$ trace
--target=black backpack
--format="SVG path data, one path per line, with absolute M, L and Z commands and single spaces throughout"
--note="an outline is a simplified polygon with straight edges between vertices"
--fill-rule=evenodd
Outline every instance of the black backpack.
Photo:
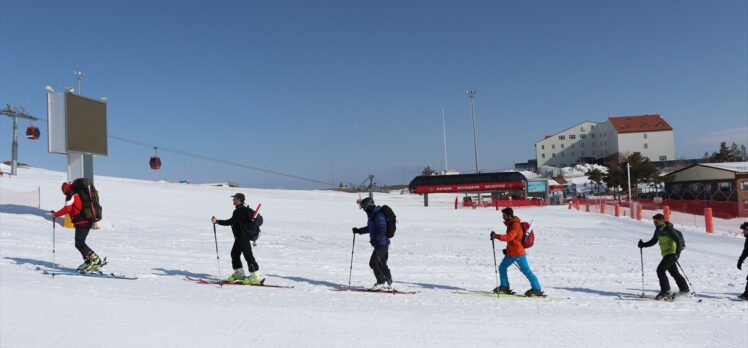
M 678 249 L 682 251 L 683 250 L 686 248 L 685 241 L 682 232 L 674 228 L 673 229 L 673 230 L 678 236 L 680 240 L 680 242 L 678 246 Z
M 384 216 L 387 226 L 386 230 L 386 234 L 387 238 L 393 238 L 395 234 L 396 228 L 396 216 L 392 209 L 388 205 L 383 205 L 380 211 Z
M 82 206 L 81 213 L 72 219 L 74 221 L 85 220 L 89 220 L 96 223 L 102 219 L 102 208 L 99 202 L 99 197 L 98 192 L 89 179 L 85 178 L 78 178 L 73 181 L 72 186 L 72 191 L 80 196 Z
M 245 227 L 248 232 L 250 237 L 250 241 L 255 242 L 259 239 L 260 231 L 261 233 L 260 227 L 263 223 L 263 217 L 258 213 L 253 222 L 251 219 L 255 212 L 250 208 L 248 208 L 248 221 Z

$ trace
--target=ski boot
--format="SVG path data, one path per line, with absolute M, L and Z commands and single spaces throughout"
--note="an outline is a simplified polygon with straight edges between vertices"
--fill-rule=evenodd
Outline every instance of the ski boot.
M 80 265 L 77 269 L 78 272 L 87 273 L 91 272 L 95 272 L 99 270 L 103 264 L 100 258 L 93 252 L 89 252 L 84 258 L 84 263 Z
M 76 271 L 79 272 L 85 272 L 85 270 L 89 265 L 88 260 L 84 259 L 84 262 L 80 265 L 77 267 Z
M 524 296 L 529 297 L 544 297 L 545 295 L 541 289 L 530 289 L 524 293 Z
M 737 297 L 737 298 L 744 301 L 748 301 L 748 292 L 742 294 L 738 296 Z
M 227 282 L 241 282 L 246 279 L 243 268 L 239 268 L 241 269 L 234 269 L 234 273 L 230 276 L 227 278 Z
M 372 286 L 369 290 L 372 291 L 387 291 L 386 288 L 388 287 L 387 283 L 376 283 L 376 284 Z
M 242 284 L 247 285 L 261 285 L 263 284 L 265 280 L 264 278 L 260 278 L 257 274 L 257 272 L 252 272 L 249 277 L 247 277 L 242 280 Z
M 670 291 L 662 291 L 655 296 L 655 300 L 662 301 L 672 301 L 674 297 L 673 293 Z
M 507 286 L 503 286 L 503 285 L 493 289 L 492 292 L 495 293 L 511 295 L 516 295 L 514 294 L 516 293 Z

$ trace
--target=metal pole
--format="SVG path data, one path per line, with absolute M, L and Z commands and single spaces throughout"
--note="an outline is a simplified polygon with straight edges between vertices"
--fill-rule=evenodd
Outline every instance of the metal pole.
M 680 267 L 681 272 L 686 280 L 690 288 L 690 293 L 694 296 L 696 292 L 692 284 L 691 283 L 682 267 L 676 259 L 676 263 L 678 267 L 679 269 Z
M 498 272 L 496 255 L 495 248 L 495 241 L 492 237 L 491 242 L 492 240 L 492 249 L 494 262 L 495 268 L 494 266 L 494 271 L 496 279 L 497 288 L 497 298 L 500 298 L 499 285 Z
M 445 175 L 449 168 L 448 164 L 447 149 L 446 132 L 445 111 L 443 106 L 442 110 L 443 126 L 443 132 L 444 152 L 444 169 Z
M 53 268 L 56 269 L 55 256 L 55 238 L 56 232 L 55 234 L 56 226 L 56 219 L 53 212 L 52 220 L 53 230 L 53 241 L 52 258 Z M 54 278 L 54 273 L 53 276 Z
M 643 256 L 643 248 L 640 248 L 640 254 L 641 266 L 642 284 L 642 292 L 640 296 L 643 297 L 645 297 L 644 288 L 644 275 Z
M 631 207 L 632 196 L 631 195 L 631 187 L 630 168 L 630 163 L 627 163 L 627 174 L 628 186 L 628 190 L 629 206 Z
M 472 116 L 473 127 L 474 145 L 475 170 L 477 174 L 479 171 L 477 148 L 476 119 L 474 101 L 475 95 L 477 94 L 477 90 L 473 89 L 469 89 L 466 91 L 469 97 L 471 114 Z
M 13 121 L 13 125 L 12 148 L 12 154 L 11 171 L 11 175 L 17 175 L 17 169 L 18 147 L 18 124 L 17 117 L 12 117 Z
M 215 223 L 214 225 L 213 223 L 214 237 L 216 249 L 217 261 L 217 265 L 219 278 L 221 281 L 220 286 L 221 288 L 223 284 L 223 280 L 220 269 L 220 259 L 218 251 L 217 239 L 217 235 Z
M 351 283 L 352 273 L 353 257 L 355 248 L 355 240 L 356 234 L 353 234 L 353 242 L 352 247 L 351 260 L 349 272 L 349 280 L 348 285 L 350 288 Z

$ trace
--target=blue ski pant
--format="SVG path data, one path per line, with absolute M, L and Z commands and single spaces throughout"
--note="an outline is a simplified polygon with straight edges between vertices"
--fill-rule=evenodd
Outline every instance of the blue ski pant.
M 541 286 L 537 278 L 531 270 L 527 261 L 526 254 L 521 256 L 505 256 L 499 266 L 500 282 L 502 286 L 509 287 L 509 282 L 507 274 L 507 270 L 512 264 L 517 263 L 521 272 L 525 275 L 530 282 L 532 290 L 533 289 L 541 290 Z

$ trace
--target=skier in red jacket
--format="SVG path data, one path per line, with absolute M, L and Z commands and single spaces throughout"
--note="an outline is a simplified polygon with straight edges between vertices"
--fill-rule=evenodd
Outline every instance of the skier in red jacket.
M 87 219 L 81 214 L 82 206 L 82 202 L 80 196 L 72 190 L 72 183 L 66 182 L 61 185 L 62 193 L 66 195 L 66 202 L 64 207 L 57 211 L 52 211 L 55 218 L 69 214 L 75 227 L 75 246 L 82 256 L 85 262 L 76 269 L 80 272 L 91 272 L 99 270 L 102 266 L 102 262 L 98 255 L 85 243 L 88 234 L 93 224 L 91 220 Z

